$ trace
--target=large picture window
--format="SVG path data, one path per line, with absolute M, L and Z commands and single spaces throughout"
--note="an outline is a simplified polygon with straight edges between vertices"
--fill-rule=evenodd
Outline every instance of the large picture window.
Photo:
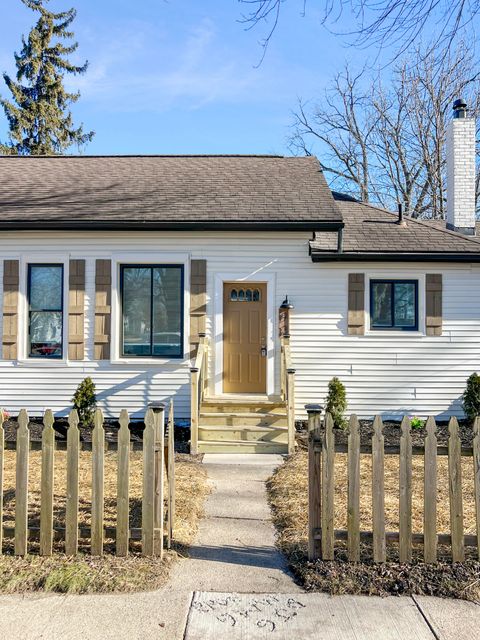
M 376 330 L 392 329 L 397 330 L 418 330 L 418 281 L 414 280 L 370 280 L 370 303 L 371 329 Z
M 183 357 L 183 265 L 121 265 L 122 330 L 122 355 L 130 357 Z
M 55 358 L 63 358 L 63 265 L 53 264 L 30 264 L 28 268 L 28 294 L 29 316 L 28 339 L 28 351 L 29 357 Z

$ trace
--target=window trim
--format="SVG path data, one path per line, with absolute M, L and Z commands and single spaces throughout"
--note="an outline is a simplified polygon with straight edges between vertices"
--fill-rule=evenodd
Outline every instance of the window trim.
M 184 359 L 185 318 L 185 265 L 181 263 L 131 263 L 121 261 L 119 265 L 119 320 L 120 324 L 119 329 L 119 357 L 123 359 L 131 359 L 138 360 L 145 359 L 151 361 L 170 359 L 178 361 Z M 123 310 L 124 278 L 124 268 L 147 268 L 152 271 L 156 268 L 173 268 L 180 269 L 181 274 L 180 287 L 180 311 L 181 315 L 180 320 L 180 353 L 176 355 L 167 354 L 153 354 L 153 306 L 152 302 L 153 298 L 153 277 L 151 278 L 150 289 L 150 322 L 151 326 L 150 337 L 150 349 L 151 353 L 149 355 L 141 354 L 136 355 L 124 353 L 124 333 Z
M 391 278 L 371 278 L 369 281 L 369 303 L 370 325 L 369 329 L 373 332 L 382 331 L 419 332 L 419 279 Z M 413 284 L 415 289 L 414 295 L 415 309 L 415 324 L 411 326 L 398 326 L 394 324 L 395 298 L 395 284 Z M 392 285 L 391 325 L 381 327 L 373 325 L 373 307 L 374 303 L 373 294 L 373 286 L 380 283 L 383 284 L 387 283 Z
M 65 264 L 62 262 L 27 262 L 27 286 L 26 291 L 27 313 L 27 330 L 26 334 L 27 342 L 27 358 L 36 360 L 43 359 L 50 361 L 60 361 L 64 359 L 64 352 L 65 346 L 64 342 L 65 330 Z M 60 341 L 61 351 L 60 355 L 34 355 L 31 351 L 31 341 L 30 337 L 31 317 L 32 312 L 30 307 L 31 293 L 31 273 L 33 267 L 56 267 L 61 269 L 61 309 L 37 310 L 36 311 L 57 313 L 61 313 L 61 339 Z

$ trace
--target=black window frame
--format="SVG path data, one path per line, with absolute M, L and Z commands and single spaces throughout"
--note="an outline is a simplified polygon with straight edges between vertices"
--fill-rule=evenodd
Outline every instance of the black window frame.
M 370 296 L 370 330 L 375 331 L 418 331 L 419 327 L 419 311 L 418 280 L 414 279 L 381 279 L 370 279 L 370 286 L 369 290 Z M 395 325 L 395 284 L 414 284 L 415 322 L 413 326 L 399 326 Z M 373 304 L 374 306 L 373 294 L 374 284 L 390 284 L 392 293 L 391 300 L 391 307 L 390 311 L 391 323 L 389 326 L 375 326 L 373 323 Z
M 64 263 L 29 263 L 27 273 L 27 292 L 28 314 L 28 358 L 43 359 L 50 359 L 62 360 L 64 357 L 64 341 L 65 319 L 65 303 L 64 299 L 65 273 L 65 267 Z M 61 268 L 61 309 L 36 309 L 32 311 L 43 313 L 47 312 L 56 313 L 61 313 L 62 322 L 61 323 L 61 353 L 58 355 L 32 354 L 31 347 L 31 316 L 32 312 L 31 305 L 31 278 L 32 268 L 37 268 L 40 267 L 52 267 Z
M 124 358 L 141 359 L 172 359 L 179 360 L 184 359 L 185 355 L 184 333 L 185 329 L 185 291 L 184 282 L 185 270 L 183 264 L 169 263 L 151 263 L 147 264 L 137 263 L 128 263 L 124 264 L 120 264 L 120 320 L 121 324 L 120 329 L 120 357 Z M 133 354 L 126 354 L 124 351 L 124 317 L 123 313 L 124 299 L 124 269 L 133 268 L 149 269 L 153 274 L 153 269 L 158 268 L 173 268 L 180 269 L 181 277 L 180 287 L 181 291 L 181 306 L 180 310 L 181 314 L 180 333 L 180 350 L 182 352 L 177 355 L 167 354 L 153 354 L 153 277 L 150 278 L 150 355 L 141 354 L 137 355 Z

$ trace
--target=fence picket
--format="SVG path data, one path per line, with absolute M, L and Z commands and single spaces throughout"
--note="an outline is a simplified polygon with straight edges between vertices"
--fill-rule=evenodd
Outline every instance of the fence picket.
M 332 415 L 326 412 L 325 419 L 324 437 L 322 451 L 322 489 L 321 512 L 322 546 L 322 558 L 325 560 L 333 560 L 334 556 L 334 467 L 335 454 L 334 445 L 333 420 Z
M 55 433 L 53 428 L 54 418 L 52 411 L 48 409 L 44 413 L 42 436 L 41 480 L 41 502 L 40 525 L 40 555 L 44 556 L 48 556 L 52 555 L 53 547 L 53 511 L 54 489 L 54 463 Z
M 347 519 L 348 541 L 348 557 L 350 562 L 358 562 L 360 559 L 360 442 L 359 423 L 356 414 L 351 414 L 349 422 L 348 449 L 348 504 Z
M 79 439 L 80 435 L 78 427 L 79 420 L 77 410 L 72 410 L 69 415 L 68 420 L 69 425 L 67 433 L 67 488 L 66 511 L 65 544 L 65 554 L 71 556 L 78 554 L 78 516 L 79 494 L 78 484 L 79 478 L 79 453 L 80 443 Z
M 4 472 L 4 427 L 3 427 L 5 412 L 0 406 L 0 556 L 2 555 L 3 543 L 3 494 Z
M 91 551 L 92 555 L 97 556 L 103 555 L 104 521 L 104 459 L 105 441 L 104 420 L 102 410 L 97 408 L 94 417 L 94 428 L 92 434 L 92 514 Z
M 436 525 L 437 513 L 437 448 L 436 423 L 434 418 L 430 416 L 427 420 L 426 429 L 424 465 L 424 561 L 427 563 L 434 563 L 437 559 L 437 529 Z
M 400 562 L 410 562 L 412 557 L 412 448 L 411 425 L 410 420 L 408 416 L 404 416 L 401 423 L 400 451 L 399 472 L 399 556 Z
M 375 416 L 373 426 L 374 433 L 372 439 L 372 497 L 373 543 L 373 552 L 374 562 L 379 563 L 386 562 L 385 514 L 384 493 L 384 447 L 383 424 L 382 420 L 379 416 Z
M 474 488 L 476 511 L 477 548 L 477 554 L 480 560 L 480 416 L 475 418 L 473 429 L 474 436 L 473 441 L 473 453 L 474 475 Z
M 124 557 L 128 555 L 129 543 L 129 476 L 130 454 L 130 443 L 129 416 L 127 411 L 123 409 L 120 414 L 119 420 L 120 426 L 118 434 L 118 448 L 117 459 L 118 463 L 117 472 L 117 518 L 116 541 L 116 552 L 117 556 Z
M 156 431 L 155 427 L 156 423 L 154 414 L 152 409 L 148 409 L 145 416 L 145 428 L 143 434 L 143 484 L 142 507 L 142 552 L 144 556 L 154 556 L 154 509 L 155 487 L 155 449 Z
M 167 545 L 170 550 L 173 538 L 173 534 L 175 519 L 175 449 L 174 444 L 175 440 L 174 431 L 174 407 L 173 400 L 171 400 L 169 409 L 168 430 L 168 515 L 168 528 Z
M 462 485 L 461 472 L 461 441 L 459 435 L 459 426 L 456 418 L 452 417 L 449 422 L 448 458 L 449 480 L 450 514 L 450 520 L 452 547 L 452 558 L 453 562 L 462 562 L 464 559 L 464 538 L 463 515 Z
M 321 556 L 321 540 L 316 536 L 316 532 L 320 531 L 321 525 L 321 439 L 320 412 L 321 409 L 319 405 L 306 405 L 306 409 L 308 416 L 308 448 L 309 452 L 308 459 L 308 506 L 309 510 L 308 517 L 309 536 L 308 558 L 312 561 L 319 559 Z
M 29 460 L 29 418 L 25 408 L 19 412 L 18 421 L 16 451 L 16 476 L 15 499 L 15 540 L 14 547 L 15 555 L 27 555 L 28 523 L 28 482 Z

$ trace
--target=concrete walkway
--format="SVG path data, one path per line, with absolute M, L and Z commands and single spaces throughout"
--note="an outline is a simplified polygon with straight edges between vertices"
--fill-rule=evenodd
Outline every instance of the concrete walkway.
M 403 640 L 410 639 L 471 640 L 480 636 L 480 607 L 463 602 L 445 601 L 432 598 L 404 598 L 332 597 L 322 594 L 305 594 L 294 582 L 283 559 L 274 546 L 274 532 L 266 499 L 264 481 L 281 461 L 279 456 L 216 455 L 208 454 L 204 460 L 213 490 L 206 503 L 206 517 L 202 520 L 197 540 L 191 551 L 191 558 L 180 561 L 174 567 L 169 583 L 162 590 L 150 593 L 88 596 L 37 595 L 0 597 L 0 638 L 10 637 L 19 640 L 95 640 L 99 639 L 132 640 L 185 640 L 229 638 L 248 640 L 271 638 L 338 640 Z

